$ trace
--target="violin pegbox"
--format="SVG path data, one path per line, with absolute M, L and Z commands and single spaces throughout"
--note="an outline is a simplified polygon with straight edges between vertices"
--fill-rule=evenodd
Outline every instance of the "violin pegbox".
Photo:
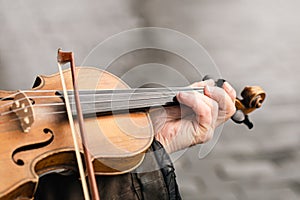
M 11 111 L 13 111 L 17 116 L 19 120 L 23 132 L 28 133 L 30 130 L 31 126 L 34 122 L 34 111 L 33 106 L 31 101 L 24 92 L 18 91 L 14 98 L 14 101 L 11 107 Z

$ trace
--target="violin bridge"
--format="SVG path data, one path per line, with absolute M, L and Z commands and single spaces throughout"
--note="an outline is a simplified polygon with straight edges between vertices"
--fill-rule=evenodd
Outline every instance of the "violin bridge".
M 30 99 L 28 98 L 24 92 L 19 91 L 16 95 L 15 94 L 13 105 L 12 103 L 11 109 L 18 117 L 23 132 L 28 133 L 30 130 L 32 123 L 33 125 L 34 119 L 34 115 L 33 106 Z

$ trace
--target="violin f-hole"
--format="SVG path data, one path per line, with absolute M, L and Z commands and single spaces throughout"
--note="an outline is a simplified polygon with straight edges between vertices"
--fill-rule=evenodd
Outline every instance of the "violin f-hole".
M 48 128 L 44 128 L 43 130 L 43 134 L 48 134 L 52 135 L 48 139 L 44 141 L 39 143 L 31 144 L 24 146 L 20 147 L 13 151 L 12 156 L 11 156 L 14 163 L 20 166 L 22 166 L 26 163 L 25 162 L 24 160 L 20 158 L 16 158 L 16 155 L 21 152 L 32 150 L 45 147 L 46 146 L 50 144 L 51 144 L 54 139 L 54 134 L 52 130 Z

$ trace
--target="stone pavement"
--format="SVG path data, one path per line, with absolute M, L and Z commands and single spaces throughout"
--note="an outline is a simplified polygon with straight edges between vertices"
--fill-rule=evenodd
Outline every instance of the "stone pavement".
M 155 26 L 174 29 L 186 34 L 202 44 L 217 64 L 222 76 L 228 80 L 240 91 L 246 85 L 260 85 L 267 91 L 267 100 L 262 110 L 256 111 L 251 117 L 255 124 L 254 130 L 248 131 L 245 127 L 228 122 L 223 128 L 221 136 L 212 152 L 203 159 L 198 159 L 199 146 L 193 147 L 183 154 L 175 163 L 179 185 L 184 199 L 221 200 L 251 200 L 255 199 L 270 200 L 292 200 L 300 198 L 300 122 L 299 88 L 300 58 L 300 15 L 299 10 L 300 2 L 296 0 L 275 1 L 271 0 L 229 0 L 225 1 L 211 0 L 149 0 L 145 1 L 131 0 L 91 1 L 87 3 L 78 0 L 72 1 L 60 1 L 56 0 L 44 2 L 14 0 L 12 1 L 2 0 L 0 4 L 0 23 L 1 27 L 0 44 L 0 88 L 9 90 L 21 88 L 26 89 L 30 87 L 36 74 L 50 74 L 56 72 L 55 64 L 56 48 L 62 47 L 76 52 L 77 64 L 81 62 L 91 49 L 97 44 L 113 34 L 136 27 Z

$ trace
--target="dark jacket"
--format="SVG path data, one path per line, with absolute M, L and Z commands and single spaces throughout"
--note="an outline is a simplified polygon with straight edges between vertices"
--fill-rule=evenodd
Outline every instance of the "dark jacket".
M 114 176 L 98 176 L 96 177 L 101 200 L 157 200 L 155 199 L 164 200 L 179 200 L 181 199 L 176 181 L 176 177 L 174 172 L 174 168 L 169 156 L 159 142 L 154 141 L 147 153 L 143 162 L 138 168 L 130 173 Z M 35 200 L 80 200 L 84 199 L 82 193 L 80 182 L 76 173 L 69 175 L 64 175 L 56 173 L 52 173 L 41 177 L 39 183 L 37 191 L 35 195 Z

